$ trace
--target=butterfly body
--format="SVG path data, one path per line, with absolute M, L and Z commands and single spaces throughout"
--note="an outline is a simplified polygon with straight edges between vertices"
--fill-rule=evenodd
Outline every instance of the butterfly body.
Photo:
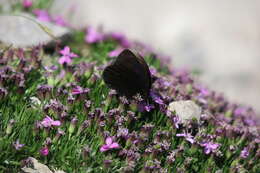
M 104 69 L 103 74 L 103 78 L 105 82 L 108 86 L 109 87 L 116 90 L 119 94 L 120 95 L 124 95 L 129 98 L 130 98 L 138 93 L 142 95 L 145 99 L 148 97 L 151 86 L 151 76 L 149 68 L 144 59 L 139 55 L 137 55 L 132 52 L 128 49 L 124 49 L 113 62 Z

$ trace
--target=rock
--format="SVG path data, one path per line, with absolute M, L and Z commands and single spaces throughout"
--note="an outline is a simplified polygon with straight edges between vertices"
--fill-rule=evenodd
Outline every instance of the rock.
M 38 160 L 34 159 L 36 158 L 30 157 L 29 158 L 32 166 L 30 167 L 32 168 L 26 167 L 21 168 L 23 172 L 28 173 L 65 173 L 65 172 L 60 170 L 56 170 L 53 172 L 48 168 L 49 167 L 45 165 L 38 162 Z
M 30 160 L 32 165 L 32 168 L 24 167 L 21 169 L 26 173 L 52 173 L 52 171 L 45 165 L 38 162 L 39 161 L 32 157 L 29 157 Z
M 169 104 L 168 110 L 172 112 L 176 111 L 175 112 L 179 117 L 181 122 L 183 123 L 190 119 L 195 118 L 198 120 L 200 119 L 201 112 L 201 108 L 196 104 L 192 101 L 190 100 L 186 100 L 188 101 L 176 101 Z
M 0 16 L 1 25 L 0 30 L 0 42 L 4 43 L 4 44 L 8 45 L 12 44 L 13 47 L 26 47 L 35 46 L 39 44 L 45 44 L 54 41 L 54 40 L 50 35 L 46 33 L 42 27 L 47 28 L 47 30 L 50 30 L 51 35 L 56 36 L 54 37 L 59 38 L 65 35 L 69 34 L 70 30 L 69 29 L 64 27 L 58 26 L 54 24 L 37 20 L 34 16 L 31 15 L 26 13 L 22 13 L 21 16 L 17 16 L 7 15 Z M 29 16 L 30 19 L 25 18 Z M 22 17 L 22 16 L 26 16 L 26 17 Z

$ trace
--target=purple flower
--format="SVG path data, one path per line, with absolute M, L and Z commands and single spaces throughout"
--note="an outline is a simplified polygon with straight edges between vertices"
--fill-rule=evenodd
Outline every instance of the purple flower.
M 204 150 L 205 154 L 208 154 L 215 151 L 220 145 L 220 144 L 209 142 L 205 142 L 207 143 L 203 143 L 200 145 L 204 147 Z
M 72 62 L 72 58 L 78 57 L 78 55 L 72 52 L 70 52 L 70 47 L 66 46 L 65 45 L 64 49 L 59 52 L 61 55 L 62 55 L 58 61 L 60 64 L 65 64 L 63 63 L 70 64 Z
M 246 108 L 240 107 L 236 108 L 234 111 L 234 115 L 236 116 L 240 116 L 246 113 Z
M 142 94 L 137 93 L 137 94 L 133 96 L 134 101 L 133 99 L 133 101 L 137 103 L 144 101 L 143 100 L 142 96 L 140 95 Z
M 6 89 L 1 87 L 0 88 L 0 99 L 4 98 L 8 93 Z
M 186 140 L 192 144 L 196 141 L 194 140 L 192 135 L 188 133 L 182 133 L 180 134 L 176 134 L 177 137 L 185 137 Z
M 51 94 L 52 87 L 48 85 L 42 84 L 43 85 L 39 85 L 37 88 L 37 93 L 40 99 L 44 99 L 50 96 Z
M 135 115 L 135 113 L 131 111 L 127 111 L 127 118 L 129 121 L 134 120 L 138 119 L 137 118 Z
M 150 160 L 146 161 L 144 167 L 145 171 L 150 172 L 162 172 L 160 171 L 161 167 L 160 164 L 162 163 L 156 159 L 154 160 Z
M 13 143 L 13 145 L 16 150 L 20 150 L 25 144 L 20 144 L 19 140 L 20 139 L 16 140 L 17 141 Z
M 154 127 L 154 125 L 150 123 L 146 123 L 148 124 L 143 125 L 141 129 L 143 132 L 148 132 L 149 134 Z
M 85 41 L 88 43 L 95 43 L 103 40 L 104 38 L 103 34 L 102 34 L 98 32 L 92 27 L 88 27 L 86 32 L 87 32 L 85 37 Z
M 89 91 L 89 89 L 87 88 L 83 89 L 82 87 L 78 86 L 76 86 L 76 87 L 72 89 L 72 95 L 77 95 L 85 93 L 88 93 Z
M 65 46 L 63 50 L 60 50 L 60 52 L 58 52 L 64 56 L 72 58 L 77 57 L 79 56 L 75 54 L 76 53 L 70 52 L 70 47 L 69 46 Z
M 79 129 L 79 134 L 81 132 L 85 129 L 90 126 L 90 120 L 85 120 L 81 125 Z
M 65 64 L 66 63 L 67 64 L 71 64 L 72 63 L 72 59 L 71 58 L 66 56 L 61 56 L 63 57 L 60 57 L 59 61 L 58 59 L 59 64 Z M 59 78 L 62 78 L 64 76 L 63 75 L 62 72 L 60 76 L 62 76 L 62 77 Z
M 108 55 L 110 57 L 116 57 L 122 52 L 123 48 L 120 47 L 115 49 L 114 50 L 109 52 Z
M 51 65 L 49 66 L 44 66 L 44 69 L 49 72 L 53 72 L 59 68 L 55 65 Z
M 120 96 L 119 99 L 121 103 L 121 104 L 126 105 L 124 104 L 129 104 L 129 102 L 126 96 Z
M 51 18 L 46 10 L 38 9 L 34 10 L 33 12 L 37 17 L 38 20 L 46 22 L 50 22 L 51 20 Z
M 100 149 L 101 152 L 104 152 L 112 149 L 116 149 L 120 147 L 118 143 L 114 142 L 113 141 L 112 137 L 107 137 L 105 143 L 107 144 L 102 145 Z
M 117 132 L 117 137 L 121 137 L 126 139 L 128 137 L 129 131 L 127 128 L 119 128 Z
M 128 40 L 124 34 L 118 32 L 114 32 L 110 34 L 111 37 L 118 41 L 121 46 L 125 48 L 127 48 L 131 46 L 131 44 L 129 40 Z
M 42 120 L 44 121 L 41 121 L 41 124 L 45 127 L 60 126 L 61 124 L 61 122 L 57 120 L 58 121 L 53 120 L 51 117 L 47 116 Z
M 59 128 L 57 132 L 58 135 L 65 135 L 65 132 L 61 129 Z
M 153 101 L 160 105 L 164 104 L 163 100 L 156 94 L 154 94 L 156 93 L 151 91 L 150 94 L 151 98 L 152 96 Z
M 30 8 L 31 7 L 33 3 L 32 0 L 23 0 L 22 4 L 24 8 Z
M 52 144 L 52 139 L 49 137 L 47 137 L 44 142 L 45 143 L 43 144 L 48 146 Z
M 110 90 L 108 95 L 110 96 L 108 97 L 112 97 L 116 95 L 117 94 L 116 90 L 111 89 L 112 90 Z
M 204 97 L 206 97 L 210 95 L 210 93 L 208 89 L 204 87 L 200 86 L 198 87 L 199 91 L 199 96 Z
M 157 70 L 153 67 L 149 67 L 150 73 L 152 76 L 155 76 L 157 72 Z
M 148 104 L 144 107 L 147 112 L 150 112 L 154 107 L 154 105 L 150 104 Z
M 42 156 L 47 156 L 49 154 L 49 150 L 47 146 L 44 147 L 39 150 L 41 151 L 39 151 Z
M 172 120 L 175 127 L 176 128 L 178 129 L 179 127 L 179 125 L 181 122 L 179 118 L 179 116 L 174 116 Z
M 67 22 L 66 22 L 62 16 L 55 16 L 57 17 L 53 17 L 55 18 L 53 19 L 55 23 L 56 24 L 60 26 L 68 26 Z
M 90 110 L 91 106 L 91 101 L 89 100 L 85 100 L 84 107 L 87 112 Z
M 138 105 L 138 110 L 141 112 L 145 112 L 143 111 L 150 112 L 154 107 L 154 105 L 152 104 L 147 103 L 143 102 L 140 102 Z
M 246 147 L 241 151 L 240 156 L 240 157 L 244 158 L 244 159 L 248 157 L 249 156 L 249 152 L 247 147 Z
M 60 102 L 58 100 L 52 99 L 51 101 L 50 99 L 50 104 L 45 105 L 44 110 L 48 115 L 48 111 L 51 110 L 58 114 L 59 115 L 60 115 L 65 111 L 67 110 L 67 107 L 65 106 Z
M 127 120 L 126 117 L 117 115 L 115 117 L 116 123 L 115 121 L 115 126 L 122 126 L 126 121 Z
M 168 155 L 166 159 L 168 164 L 172 164 L 175 160 L 176 156 L 176 151 L 171 151 L 169 155 Z
M 139 153 L 135 151 L 138 151 L 133 148 L 128 150 L 126 149 L 124 149 L 119 152 L 119 156 L 123 156 L 126 157 L 128 162 L 134 161 L 138 161 L 140 158 L 140 153 Z

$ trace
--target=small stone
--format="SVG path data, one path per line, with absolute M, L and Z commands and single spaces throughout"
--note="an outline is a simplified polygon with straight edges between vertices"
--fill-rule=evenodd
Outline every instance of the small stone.
M 26 173 L 52 173 L 52 171 L 45 165 L 38 162 L 38 160 L 34 159 L 36 158 L 31 157 L 29 158 L 32 164 L 32 167 L 31 168 L 27 167 L 20 168 L 23 170 L 21 171 L 24 171 Z
M 45 165 L 38 162 L 38 160 L 32 157 L 27 158 L 29 159 L 32 166 L 30 167 L 25 167 L 21 168 L 23 172 L 28 173 L 65 173 L 64 171 L 60 170 L 54 170 L 54 172 L 53 172 L 48 168 L 49 167 Z
M 188 101 L 179 101 L 171 102 L 169 105 L 168 110 L 172 112 L 176 111 L 175 112 L 177 116 L 179 116 L 181 122 L 183 123 L 188 120 L 195 118 L 198 120 L 200 119 L 201 112 L 201 108 L 196 104 L 192 101 L 190 100 L 186 100 Z

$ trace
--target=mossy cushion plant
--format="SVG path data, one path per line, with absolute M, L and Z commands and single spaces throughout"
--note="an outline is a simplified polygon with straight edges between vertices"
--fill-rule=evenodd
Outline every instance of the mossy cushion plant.
M 1 53 L 0 81 L 0 172 L 18 172 L 24 166 L 28 166 L 30 162 L 29 157 L 33 157 L 53 169 L 60 169 L 66 172 L 219 172 L 260 172 L 259 127 L 260 123 L 253 109 L 228 102 L 222 95 L 210 90 L 194 81 L 189 72 L 167 66 L 168 59 L 156 53 L 141 43 L 129 41 L 124 35 L 117 33 L 102 33 L 89 26 L 86 31 L 74 31 L 70 40 L 57 45 L 53 52 L 46 52 L 45 47 L 41 45 L 26 49 L 18 49 L 10 48 Z M 130 99 L 120 95 L 106 86 L 101 76 L 104 67 L 125 48 L 138 51 L 145 59 L 149 66 L 153 81 L 150 93 L 151 100 L 145 103 L 139 94 Z M 202 114 L 200 120 L 192 119 L 181 124 L 180 118 L 173 112 L 168 111 L 167 107 L 171 101 L 192 100 L 202 108 Z

